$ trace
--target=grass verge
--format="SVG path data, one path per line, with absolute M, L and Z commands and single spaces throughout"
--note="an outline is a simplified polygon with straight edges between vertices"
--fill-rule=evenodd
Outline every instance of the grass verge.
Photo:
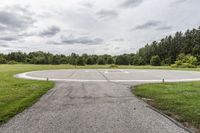
M 135 86 L 133 90 L 132 90 L 135 95 L 141 98 L 151 105 L 157 108 L 166 114 L 170 116 L 184 124 L 184 125 L 197 131 L 198 132 L 200 132 L 200 82 L 187 82 L 183 83 L 167 83 L 161 84 L 163 83 L 147 84 Z

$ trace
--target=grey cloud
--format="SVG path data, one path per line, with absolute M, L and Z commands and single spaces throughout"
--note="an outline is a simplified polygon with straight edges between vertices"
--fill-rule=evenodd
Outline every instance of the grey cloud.
M 0 40 L 5 41 L 14 41 L 18 39 L 16 37 L 6 36 L 4 37 L 0 37 Z
M 4 47 L 5 48 L 10 47 L 8 45 L 4 44 L 0 44 L 0 47 Z
M 24 32 L 17 35 L 20 37 L 28 37 L 38 35 L 38 33 L 34 32 Z
M 93 8 L 94 4 L 95 3 L 87 2 L 85 3 L 81 3 L 84 7 L 91 8 Z
M 47 44 L 60 45 L 62 43 L 58 41 L 53 40 L 55 41 L 47 41 Z
M 6 30 L 6 26 L 5 25 L 1 25 L 0 23 L 0 31 L 2 31 Z
M 122 42 L 126 40 L 122 38 L 116 38 L 118 39 L 114 39 L 113 41 L 120 42 Z
M 113 48 L 116 50 L 123 49 L 121 47 L 117 47 Z
M 29 12 L 28 11 L 27 13 L 25 8 L 23 12 L 22 9 L 23 9 L 22 6 L 19 10 L 19 8 L 8 8 L 1 10 L 0 11 L 0 30 L 3 31 L 7 30 L 10 31 L 17 31 L 21 30 L 20 31 L 25 29 L 32 25 L 36 21 L 31 17 Z
M 41 36 L 49 36 L 47 37 L 52 36 L 53 36 L 60 32 L 60 28 L 56 26 L 51 26 L 53 27 L 50 27 L 46 30 L 43 31 L 38 34 Z
M 119 16 L 118 15 L 118 13 L 114 10 L 101 10 L 96 13 L 99 17 L 100 18 L 111 18 Z
M 148 22 L 147 22 L 143 24 L 135 26 L 132 30 L 141 30 L 150 28 L 159 26 L 161 23 L 162 22 L 156 21 L 150 21 Z
M 71 36 L 67 36 L 69 37 L 62 37 L 62 43 L 67 44 L 84 44 L 91 45 L 95 45 L 103 43 L 104 40 L 103 39 L 98 37 L 94 38 L 88 37 L 87 36 L 81 37 L 77 37 L 75 38 Z
M 159 27 L 155 30 L 170 30 L 174 27 L 170 26 L 162 26 L 160 27 Z
M 144 0 L 125 0 L 124 2 L 120 4 L 120 7 L 125 8 L 131 8 L 139 6 L 143 1 Z
M 105 48 L 102 50 L 108 51 L 109 49 L 110 48 Z
M 189 0 L 177 0 L 173 1 L 170 5 L 173 5 L 171 6 L 183 3 Z
M 29 10 L 29 6 L 25 6 L 15 5 L 14 6 L 8 7 L 6 8 L 9 9 L 11 11 L 13 11 L 18 12 L 23 14 L 24 13 L 28 15 L 34 15 L 35 13 Z

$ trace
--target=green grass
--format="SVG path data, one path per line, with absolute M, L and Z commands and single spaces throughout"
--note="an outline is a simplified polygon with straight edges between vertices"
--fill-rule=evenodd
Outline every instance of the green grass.
M 166 83 L 162 84 L 162 83 L 149 84 L 139 85 L 134 87 L 133 92 L 136 96 L 143 98 L 145 98 L 148 103 L 157 108 L 161 110 L 166 114 L 172 117 L 181 122 L 187 126 L 192 127 L 196 127 L 200 132 L 200 82 L 189 82 L 185 83 Z

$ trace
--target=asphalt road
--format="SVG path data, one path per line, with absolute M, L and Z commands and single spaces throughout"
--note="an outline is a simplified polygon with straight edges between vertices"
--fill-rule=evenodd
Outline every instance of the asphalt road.
M 62 70 L 58 71 L 43 71 L 23 74 L 18 76 L 30 78 L 31 77 L 37 79 L 45 79 L 47 76 L 50 79 L 56 79 L 56 86 L 41 98 L 38 102 L 28 109 L 12 118 L 9 122 L 1 126 L 0 127 L 0 133 L 188 133 L 184 129 L 178 126 L 167 118 L 149 108 L 147 104 L 133 96 L 130 90 L 130 86 L 138 84 L 145 80 L 146 82 L 155 81 L 161 81 L 164 75 L 166 79 L 171 80 L 196 79 L 200 78 L 200 73 L 191 72 L 150 70 Z M 62 80 L 67 79 L 69 80 Z

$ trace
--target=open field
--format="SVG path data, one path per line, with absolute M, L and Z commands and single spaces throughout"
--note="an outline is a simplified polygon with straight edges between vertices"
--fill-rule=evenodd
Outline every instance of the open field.
M 135 95 L 146 99 L 145 101 L 146 101 L 153 106 L 161 110 L 166 114 L 172 117 L 181 122 L 185 125 L 189 127 L 194 127 L 198 128 L 200 133 L 200 82 L 188 82 L 184 83 L 167 83 L 161 84 L 163 83 L 151 84 L 147 84 L 141 85 L 134 87 L 133 91 Z

